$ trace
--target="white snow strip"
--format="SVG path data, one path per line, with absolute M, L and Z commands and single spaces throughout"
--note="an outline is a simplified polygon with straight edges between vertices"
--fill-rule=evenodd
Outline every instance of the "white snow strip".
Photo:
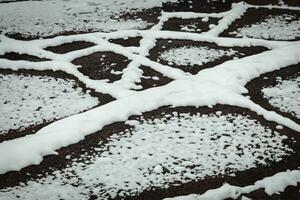
M 214 36 L 218 36 L 220 34 L 229 27 L 229 25 L 237 19 L 241 18 L 242 15 L 247 11 L 248 7 L 245 3 L 242 2 L 240 3 L 233 4 L 232 9 L 229 13 L 218 22 L 218 23 L 219 24 L 209 31 L 202 34 Z
M 287 186 L 296 186 L 300 181 L 300 170 L 293 170 L 291 171 L 280 172 L 274 175 L 255 182 L 254 185 L 245 186 L 245 187 L 234 186 L 226 183 L 222 187 L 214 189 L 209 190 L 201 195 L 196 194 L 192 194 L 185 196 L 181 196 L 170 198 L 166 198 L 163 200 L 222 200 L 230 198 L 236 199 L 243 194 L 247 194 L 259 189 L 264 189 L 266 193 L 270 196 L 278 192 L 283 192 Z

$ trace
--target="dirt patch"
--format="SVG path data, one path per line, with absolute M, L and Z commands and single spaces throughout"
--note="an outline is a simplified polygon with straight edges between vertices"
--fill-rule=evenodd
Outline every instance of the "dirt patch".
M 154 70 L 149 67 L 141 66 L 143 67 L 139 67 L 143 70 L 143 77 L 141 78 L 141 82 L 138 84 L 140 85 L 144 88 L 141 89 L 146 89 L 154 87 L 161 86 L 165 85 L 172 81 L 173 80 L 169 78 L 158 72 Z
M 279 132 L 291 138 L 293 137 L 296 143 L 288 140 L 287 144 L 294 149 L 295 153 L 290 156 L 285 157 L 282 161 L 274 163 L 275 162 L 270 162 L 268 166 L 262 166 L 244 171 L 237 172 L 235 177 L 224 175 L 226 176 L 208 177 L 200 181 L 187 183 L 180 186 L 174 186 L 164 189 L 153 188 L 140 194 L 141 195 L 124 198 L 115 198 L 118 199 L 126 199 L 130 200 L 151 199 L 156 200 L 179 195 L 184 195 L 192 193 L 202 193 L 209 189 L 220 187 L 225 182 L 235 185 L 242 186 L 252 184 L 256 181 L 265 177 L 273 175 L 278 172 L 284 171 L 288 169 L 297 169 L 300 164 L 300 138 L 299 134 L 285 127 Z M 59 155 L 47 156 L 40 165 L 26 167 L 18 172 L 9 172 L 3 175 L 0 175 L 0 187 L 3 188 L 10 186 L 18 185 L 19 183 L 40 178 L 58 169 L 62 169 L 67 166 L 69 161 L 65 157 L 70 154 L 72 158 L 80 158 L 80 155 L 84 154 L 91 155 L 84 157 L 91 159 L 95 153 L 95 147 L 99 147 L 99 141 L 103 141 L 102 145 L 106 143 L 110 136 L 121 132 L 131 127 L 121 122 L 106 126 L 100 131 L 90 135 L 86 136 L 84 140 L 80 142 L 58 150 Z M 253 119 L 257 120 L 263 125 L 275 130 L 277 124 L 265 120 L 265 119 L 246 109 L 230 106 L 218 105 L 212 108 L 204 107 L 194 108 L 196 107 L 178 107 L 174 108 L 166 107 L 162 107 L 153 111 L 143 113 L 143 118 L 159 118 L 166 114 L 171 114 L 175 111 L 181 113 L 198 113 L 205 114 L 214 113 L 217 111 L 222 111 L 222 114 L 233 113 L 241 114 L 245 116 L 249 116 Z M 294 189 L 287 190 L 289 195 L 280 195 L 280 199 L 286 199 L 292 197 L 292 199 L 296 199 L 299 197 L 299 193 Z M 265 197 L 266 194 L 259 192 L 249 194 L 254 198 L 259 199 Z M 129 118 L 139 120 L 141 116 L 132 116 Z M 278 195 L 275 195 L 271 197 L 277 199 Z M 94 194 L 91 198 L 96 198 Z
M 76 77 L 72 76 L 60 71 L 55 72 L 51 71 L 46 71 L 24 70 L 20 70 L 16 71 L 4 69 L 1 69 L 0 72 L 1 74 L 6 75 L 13 74 L 17 75 L 32 76 L 46 76 L 64 79 L 65 80 L 73 80 L 76 82 L 76 86 L 74 87 L 78 87 L 82 88 L 83 93 L 86 93 L 88 89 L 90 92 L 89 94 L 94 97 L 98 98 L 100 103 L 96 106 L 96 107 L 107 103 L 114 100 L 111 96 L 107 94 L 103 94 L 99 93 L 92 89 L 86 88 L 87 87 L 76 78 Z M 50 121 L 49 121 L 27 127 L 23 130 L 18 129 L 16 130 L 10 130 L 6 133 L 2 134 L 0 134 L 0 142 L 13 139 L 20 137 L 22 137 L 26 135 L 33 134 L 40 129 L 57 120 L 59 119 L 55 119 Z
M 121 38 L 113 39 L 109 39 L 109 43 L 110 42 L 121 45 L 126 47 L 131 46 L 139 46 L 139 43 L 142 38 L 143 37 L 129 37 L 127 38 Z
M 42 58 L 41 58 L 34 56 L 26 54 L 21 54 L 13 52 L 8 52 L 10 53 L 5 53 L 4 55 L 0 55 L 0 58 L 4 59 L 13 60 L 24 60 L 33 62 L 48 61 L 48 59 Z
M 82 66 L 78 69 L 78 70 L 89 77 L 89 78 L 97 80 L 104 79 L 108 79 L 110 83 L 118 80 L 121 79 L 122 74 L 122 70 L 126 68 L 130 61 L 124 56 L 111 52 L 97 52 L 86 56 L 84 56 L 76 59 L 72 61 L 73 64 Z
M 232 6 L 231 7 L 232 3 L 237 3 L 242 1 L 236 0 L 227 1 L 219 0 L 214 1 L 188 0 L 181 0 L 173 4 L 172 2 L 163 3 L 163 10 L 168 12 L 189 11 L 203 13 L 224 12 L 230 10 Z M 255 5 L 270 5 L 268 4 L 278 5 L 280 1 L 278 0 L 244 0 L 244 2 Z M 286 3 L 289 3 L 289 5 L 299 5 L 299 2 L 295 2 L 298 0 L 287 0 Z
M 297 0 L 283 0 L 283 1 L 286 5 L 293 6 L 300 6 L 300 2 Z
M 235 31 L 236 31 L 240 28 L 247 26 L 247 25 L 250 26 L 254 24 L 258 23 L 264 20 L 270 16 L 281 16 L 285 14 L 290 14 L 288 15 L 296 16 L 298 20 L 300 16 L 300 11 L 298 10 L 274 9 L 276 8 L 271 9 L 265 8 L 249 8 L 245 14 L 239 19 L 238 19 L 229 26 L 229 28 L 219 35 L 222 37 L 237 37 Z M 300 39 L 300 36 L 299 36 L 292 40 L 290 41 L 295 41 Z M 292 19 L 291 22 L 293 21 Z
M 161 63 L 165 65 L 169 65 L 169 62 L 159 58 L 160 54 L 164 52 L 174 48 L 187 47 L 206 47 L 210 49 L 223 50 L 228 50 L 230 49 L 239 52 L 231 56 L 224 56 L 222 57 L 206 63 L 204 63 L 201 65 L 191 65 L 193 66 L 187 65 L 189 66 L 183 65 L 179 65 L 175 63 L 172 63 L 171 67 L 178 68 L 186 72 L 188 72 L 192 74 L 196 74 L 203 69 L 210 68 L 223 63 L 226 61 L 231 60 L 235 57 L 238 58 L 243 58 L 243 57 L 252 55 L 260 53 L 269 49 L 266 49 L 268 48 L 256 46 L 258 47 L 244 47 L 246 48 L 238 47 L 221 47 L 214 43 L 203 42 L 199 42 L 188 40 L 171 40 L 159 39 L 156 44 L 154 48 L 150 50 L 150 59 Z
M 251 99 L 252 100 L 256 103 L 268 110 L 271 110 L 276 112 L 281 115 L 291 119 L 297 123 L 300 124 L 300 119 L 299 119 L 291 114 L 290 113 L 281 111 L 280 109 L 273 106 L 268 102 L 268 99 L 264 98 L 262 93 L 261 90 L 266 87 L 271 87 L 277 85 L 276 78 L 281 76 L 282 80 L 287 80 L 291 78 L 296 77 L 300 75 L 300 64 L 296 64 L 298 65 L 294 65 L 287 67 L 268 73 L 264 74 L 258 78 L 254 79 L 246 85 L 246 87 L 249 91 L 249 95 Z
M 83 49 L 94 46 L 95 44 L 91 42 L 80 41 L 76 41 L 71 43 L 66 43 L 56 46 L 51 46 L 46 48 L 45 50 L 46 50 L 56 53 L 60 54 L 64 54 L 73 51 Z
M 214 24 L 217 25 L 219 20 L 218 18 L 209 18 L 208 21 L 202 21 L 203 18 L 187 19 L 174 18 L 170 18 L 168 21 L 163 24 L 163 26 L 162 30 L 179 31 L 193 32 L 197 33 L 206 32 L 210 30 L 209 26 L 210 24 Z

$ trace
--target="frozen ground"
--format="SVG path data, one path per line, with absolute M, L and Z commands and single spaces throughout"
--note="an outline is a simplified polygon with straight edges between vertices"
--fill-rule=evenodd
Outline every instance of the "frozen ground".
M 222 32 L 254 6 L 242 3 L 233 4 L 231 10 L 222 13 L 162 12 L 158 22 L 149 29 L 143 30 L 139 20 L 137 27 L 121 25 L 115 17 L 109 22 L 95 22 L 98 13 L 105 20 L 110 19 L 112 15 L 134 9 L 152 8 L 158 5 L 157 1 L 92 2 L 70 0 L 72 1 L 36 1 L 0 4 L 0 11 L 7 12 L 14 10 L 11 19 L 4 14 L 1 21 L 0 50 L 1 55 L 11 52 L 36 56 L 48 61 L 31 62 L 27 60 L 0 59 L 0 69 L 18 70 L 62 71 L 73 76 L 88 88 L 113 96 L 116 100 L 92 109 L 99 102 L 96 98 L 78 88 L 73 81 L 54 77 L 31 77 L 1 74 L 0 79 L 5 88 L 13 88 L 13 95 L 9 95 L 10 90 L 4 90 L 1 110 L 6 110 L 9 103 L 15 106 L 11 113 L 7 111 L 3 119 L 4 130 L 26 126 L 30 123 L 64 117 L 32 134 L 5 141 L 0 143 L 0 152 L 6 152 L 0 156 L 0 199 L 80 199 L 97 197 L 101 199 L 116 198 L 126 198 L 155 190 L 167 190 L 176 186 L 180 194 L 187 192 L 179 190 L 187 184 L 214 178 L 231 177 L 239 183 L 239 174 L 252 169 L 255 181 L 244 187 L 226 184 L 213 190 L 209 190 L 202 195 L 198 194 L 177 198 L 198 199 L 211 199 L 212 195 L 217 199 L 236 198 L 261 188 L 269 195 L 282 191 L 289 185 L 295 186 L 300 182 L 298 149 L 300 125 L 296 122 L 252 101 L 247 95 L 246 84 L 256 78 L 271 72 L 300 63 L 299 41 L 279 41 L 245 38 L 224 38 L 219 36 Z M 130 62 L 122 71 L 121 79 L 114 82 L 89 78 L 71 61 L 97 52 L 112 52 L 126 57 Z M 172 67 L 172 63 L 184 65 L 200 64 L 220 59 L 225 56 L 231 56 L 236 52 L 200 47 L 190 47 L 188 41 L 198 41 L 214 43 L 221 47 L 238 48 L 262 46 L 270 49 L 258 54 L 238 59 L 234 59 L 192 75 L 180 69 Z M 281 107 L 284 112 L 297 112 L 298 100 L 298 77 L 288 80 L 278 81 L 278 84 L 262 90 L 272 105 Z M 176 31 L 161 30 L 164 23 L 174 16 L 185 19 L 220 17 L 219 23 L 201 34 Z M 150 50 L 156 46 L 159 39 L 176 40 L 187 40 L 186 47 L 168 50 L 161 55 L 161 59 L 169 61 L 167 65 L 151 60 Z M 169 84 L 140 91 L 136 91 L 143 77 L 143 68 L 152 70 L 172 80 Z M 13 39 L 6 36 L 13 33 L 21 33 L 31 35 L 47 36 L 71 30 L 76 31 L 105 31 L 99 32 L 25 41 Z M 56 54 L 45 49 L 50 46 L 60 45 L 78 41 L 92 42 L 96 45 L 62 54 Z M 94 145 L 92 154 L 85 153 L 74 158 L 71 153 L 92 144 L 87 137 L 99 134 L 109 134 L 106 139 L 102 139 Z M 251 115 L 223 112 L 203 114 L 204 108 L 229 105 L 251 113 Z M 199 112 L 192 114 L 187 112 L 159 113 L 165 106 L 200 107 Z M 122 45 L 110 42 L 113 39 L 125 39 L 129 37 L 142 37 L 138 47 Z M 293 30 L 278 29 L 277 36 L 288 40 Z M 57 162 L 66 162 L 66 165 L 52 172 L 52 166 Z M 143 117 L 147 111 L 158 112 L 161 117 Z M 269 175 L 255 173 L 262 169 L 275 170 Z M 54 8 L 53 18 L 44 10 L 47 6 Z M 279 7 L 273 8 L 298 12 L 299 8 Z M 124 122 L 131 127 L 122 130 L 122 126 L 116 122 Z M 41 9 L 35 13 L 38 17 L 32 18 L 34 6 Z M 45 103 L 38 107 L 30 105 L 41 101 Z M 112 133 L 100 132 L 108 127 L 112 129 Z M 264 31 L 270 38 L 275 32 Z M 133 120 L 127 120 L 134 115 L 142 115 Z M 113 30 L 110 26 L 116 27 L 117 32 L 105 32 Z M 281 161 L 285 164 L 283 168 L 277 166 Z M 49 25 L 52 19 L 59 24 Z M 193 193 L 200 193 L 197 188 L 193 188 Z M 25 106 L 32 108 L 28 114 Z M 73 19 L 79 19 L 75 27 Z M 272 99 L 280 99 L 276 103 L 272 103 Z M 161 199 L 169 194 L 163 192 Z M 289 103 L 285 102 L 284 98 L 290 98 Z M 293 163 L 285 162 L 292 158 Z M 270 162 L 277 167 L 269 166 Z M 99 58 L 99 68 L 102 62 Z M 104 12 L 102 8 L 110 10 Z M 65 20 L 60 24 L 60 19 Z

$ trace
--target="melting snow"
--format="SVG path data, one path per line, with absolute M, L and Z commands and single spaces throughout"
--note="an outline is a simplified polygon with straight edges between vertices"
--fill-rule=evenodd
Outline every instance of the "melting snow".
M 241 37 L 245 37 L 245 36 L 253 38 L 269 39 L 282 40 L 292 40 L 297 38 L 300 34 L 300 20 L 295 17 L 296 16 L 286 14 L 285 15 L 277 16 L 270 16 L 264 21 L 259 22 L 250 26 L 248 25 L 244 27 L 238 29 L 237 32 L 233 32 L 238 36 Z
M 274 107 L 278 107 L 281 111 L 290 113 L 300 119 L 300 78 L 298 75 L 298 77 L 290 79 L 291 80 L 281 80 L 281 78 L 277 78 L 277 85 L 273 87 L 264 88 L 262 91 L 264 95 L 264 97 L 268 99 L 270 104 L 274 106 Z
M 81 88 L 76 85 L 75 81 L 43 76 L 34 76 L 16 75 L 12 74 L 6 75 L 0 74 L 0 86 L 1 90 L 0 95 L 0 133 L 4 133 L 11 129 L 16 129 L 28 127 L 28 126 L 65 117 L 70 115 L 75 114 L 98 105 L 99 103 L 98 99 L 89 95 L 84 93 Z
M 231 56 L 238 52 L 231 49 L 227 50 L 216 49 L 212 49 L 208 47 L 198 47 L 190 46 L 188 47 L 172 48 L 162 53 L 159 57 L 159 58 L 169 62 L 175 63 L 178 65 L 188 66 L 191 65 L 201 65 L 215 60 L 224 56 Z

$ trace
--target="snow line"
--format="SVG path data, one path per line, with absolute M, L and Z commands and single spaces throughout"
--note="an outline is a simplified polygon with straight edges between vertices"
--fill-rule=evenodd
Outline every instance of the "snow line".
M 201 195 L 196 194 L 192 194 L 184 196 L 180 196 L 171 198 L 166 198 L 163 200 L 222 200 L 230 198 L 235 199 L 239 197 L 244 194 L 248 194 L 255 191 L 259 189 L 264 189 L 266 193 L 270 196 L 278 192 L 283 192 L 287 186 L 297 186 L 297 183 L 300 183 L 300 170 L 295 170 L 289 171 L 289 170 L 284 172 L 280 172 L 274 175 L 255 182 L 254 185 L 250 185 L 242 187 L 238 186 L 231 185 L 226 183 L 222 186 L 218 188 L 209 190 Z
M 202 70 L 197 75 L 187 77 L 183 79 L 176 80 L 164 86 L 148 89 L 117 100 L 86 112 L 69 117 L 55 122 L 43 128 L 35 134 L 0 143 L 0 152 L 7 152 L 0 157 L 0 174 L 10 171 L 19 170 L 27 166 L 40 163 L 46 155 L 56 154 L 55 150 L 83 140 L 85 136 L 101 130 L 103 126 L 119 121 L 124 121 L 130 116 L 153 110 L 162 106 L 172 105 L 173 106 L 212 106 L 218 104 L 225 104 L 247 108 L 254 111 L 263 116 L 268 120 L 274 121 L 300 132 L 300 126 L 289 119 L 281 117 L 275 113 L 267 111 L 255 104 L 242 94 L 248 92 L 243 86 L 251 80 L 265 73 L 280 69 L 280 68 L 295 64 L 300 62 L 300 55 L 299 42 L 255 55 L 236 60 L 229 61 L 213 68 Z

